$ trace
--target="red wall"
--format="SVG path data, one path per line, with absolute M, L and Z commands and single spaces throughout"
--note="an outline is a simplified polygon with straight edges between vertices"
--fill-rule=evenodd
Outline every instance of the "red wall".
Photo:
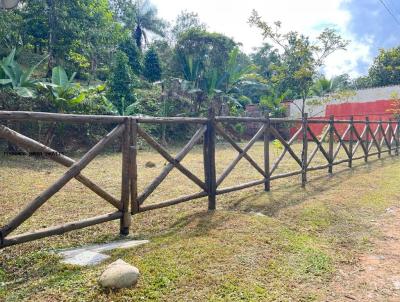
M 384 121 L 394 117 L 390 111 L 393 107 L 391 100 L 379 100 L 372 102 L 348 103 L 327 105 L 326 109 L 326 113 L 325 117 L 317 117 L 314 119 L 324 119 L 329 120 L 330 115 L 334 115 L 335 119 L 349 120 L 352 115 L 354 116 L 354 120 L 364 120 L 368 116 L 370 119 L 370 121 L 377 121 L 381 119 Z M 310 128 L 316 136 L 319 136 L 322 132 L 326 124 L 310 124 Z M 345 131 L 349 124 L 336 124 L 335 127 L 341 135 Z M 356 127 L 360 135 L 365 125 L 360 124 L 356 124 Z M 377 125 L 372 123 L 371 127 L 374 132 Z M 292 135 L 296 132 L 296 127 L 290 130 Z

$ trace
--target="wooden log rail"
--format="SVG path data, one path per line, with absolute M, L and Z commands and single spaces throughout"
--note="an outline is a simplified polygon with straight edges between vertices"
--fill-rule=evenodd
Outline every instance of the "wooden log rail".
M 276 118 L 264 117 L 260 118 L 244 117 L 215 117 L 211 109 L 207 118 L 162 117 L 145 117 L 101 116 L 32 112 L 22 112 L 0 111 L 0 139 L 4 139 L 17 146 L 26 152 L 37 152 L 69 169 L 58 180 L 33 200 L 19 213 L 0 229 L 0 248 L 59 234 L 114 220 L 120 220 L 120 235 L 129 235 L 132 215 L 206 197 L 208 198 L 208 210 L 216 210 L 217 195 L 224 194 L 264 184 L 264 191 L 271 191 L 271 181 L 301 175 L 301 186 L 306 187 L 308 172 L 326 169 L 331 174 L 335 166 L 346 163 L 351 169 L 354 161 L 362 159 L 367 162 L 373 156 L 380 158 L 385 153 L 398 156 L 400 145 L 400 120 L 377 121 L 363 120 L 355 120 L 352 116 L 347 120 L 337 120 L 332 116 L 327 120 L 310 118 L 306 115 L 301 119 Z M 12 233 L 73 178 L 77 180 L 115 208 L 115 212 L 23 234 L 13 235 Z M 37 141 L 19 133 L 3 125 L 3 121 L 40 121 L 70 123 L 99 123 L 116 125 L 114 129 L 104 137 L 80 159 L 76 161 Z M 116 139 L 120 139 L 122 154 L 121 189 L 120 197 L 114 197 L 100 186 L 82 174 L 82 170 L 107 146 Z M 197 129 L 192 137 L 177 155 L 171 155 L 164 146 L 148 133 L 142 125 L 147 124 L 177 124 L 190 124 Z M 138 191 L 138 177 L 137 148 L 139 138 L 160 154 L 168 163 L 159 175 L 148 184 L 142 192 Z M 153 192 L 160 186 L 173 169 L 177 169 L 200 189 L 199 192 L 152 204 L 145 203 Z M 228 187 L 222 187 L 224 182 L 241 160 L 245 160 L 260 174 L 260 179 Z M 238 154 L 219 176 L 216 172 L 216 139 L 227 141 Z M 183 160 L 198 143 L 203 143 L 204 176 L 200 177 L 182 164 Z M 260 127 L 256 134 L 242 147 L 233 139 L 240 136 L 232 132 L 232 128 L 227 124 L 258 123 Z M 249 152 L 256 142 L 263 140 L 263 165 L 261 166 L 250 156 Z M 270 144 L 271 139 L 277 139 L 283 147 L 282 153 L 271 163 Z M 277 172 L 286 155 L 295 160 L 298 170 Z M 280 125 L 290 126 L 297 125 L 298 129 L 288 141 L 278 130 Z M 318 136 L 313 131 L 313 124 L 325 125 L 323 133 Z M 326 163 L 315 166 L 311 166 L 319 152 Z M 295 142 L 301 145 L 301 154 L 294 146 Z M 362 156 L 356 155 L 359 148 L 362 148 Z M 345 158 L 338 159 L 341 149 Z M 342 133 L 338 129 L 345 129 Z M 229 126 L 229 131 L 224 130 Z

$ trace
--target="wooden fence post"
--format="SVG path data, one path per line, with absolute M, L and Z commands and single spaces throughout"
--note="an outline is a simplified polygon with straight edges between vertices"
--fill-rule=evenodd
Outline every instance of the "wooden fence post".
M 267 127 L 265 128 L 264 135 L 264 171 L 266 175 L 265 182 L 265 186 L 264 190 L 267 192 L 271 191 L 270 190 L 270 132 L 271 126 L 269 114 L 268 112 L 267 119 L 267 123 L 266 121 Z
M 137 199 L 138 195 L 137 178 L 138 178 L 137 169 L 137 146 L 138 128 L 137 119 L 131 119 L 131 127 L 130 150 L 130 183 L 131 205 L 131 214 L 135 214 L 139 212 L 139 203 Z
M 364 161 L 367 162 L 368 162 L 369 148 L 369 138 L 370 124 L 368 115 L 365 119 L 365 123 L 366 131 L 365 133 L 366 137 L 366 147 L 364 153 L 365 151 Z M 378 126 L 379 128 L 379 123 Z
M 382 122 L 382 118 L 380 118 L 380 120 L 378 122 L 378 127 L 380 127 L 380 129 L 383 129 Z M 381 149 L 382 149 L 381 147 L 378 151 L 378 157 L 380 160 L 381 156 Z M 390 150 L 389 153 L 390 155 Z
M 329 162 L 328 173 L 332 174 L 333 172 L 333 167 L 334 141 L 334 116 L 332 115 L 330 116 L 329 125 L 330 125 L 329 132 Z
M 387 138 L 390 146 L 389 147 L 389 155 L 392 155 L 392 119 L 389 119 L 388 122 L 388 136 Z
M 302 139 L 302 185 L 303 189 L 306 185 L 307 179 L 307 174 L 308 154 L 308 115 L 306 112 L 302 118 L 302 129 L 303 127 L 302 134 L 303 134 Z
M 399 153 L 400 141 L 400 119 L 397 119 L 397 125 L 395 134 L 396 150 L 396 155 L 399 156 L 400 152 Z
M 122 139 L 122 170 L 121 193 L 121 200 L 122 208 L 121 210 L 123 215 L 120 221 L 120 234 L 124 236 L 128 236 L 131 222 L 131 215 L 129 209 L 130 181 L 129 183 L 130 175 L 130 147 L 131 131 L 131 127 L 130 118 L 126 118 L 124 122 L 124 129 Z
M 204 164 L 205 180 L 208 196 L 208 210 L 216 210 L 216 191 L 217 187 L 216 182 L 216 175 L 215 152 L 215 144 L 216 136 L 214 124 L 215 124 L 215 114 L 213 108 L 210 108 L 208 118 L 207 125 L 207 129 L 204 136 L 204 147 L 203 151 L 204 159 Z
M 349 152 L 350 154 L 348 166 L 350 168 L 352 168 L 353 157 L 354 139 L 354 116 L 351 116 L 350 119 L 350 126 L 349 143 Z

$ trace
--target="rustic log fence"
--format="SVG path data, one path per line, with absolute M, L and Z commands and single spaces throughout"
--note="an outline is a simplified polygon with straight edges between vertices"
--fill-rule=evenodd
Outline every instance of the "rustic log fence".
M 209 118 L 188 118 L 178 117 L 164 118 L 142 117 L 99 116 L 28 112 L 18 112 L 0 111 L 0 121 L 39 121 L 81 123 L 95 123 L 116 124 L 115 128 L 105 136 L 78 161 L 72 159 L 43 144 L 0 124 L 0 137 L 28 152 L 38 152 L 69 169 L 53 184 L 34 199 L 16 216 L 0 229 L 0 248 L 22 243 L 114 220 L 120 220 L 120 235 L 128 235 L 132 215 L 201 198 L 208 197 L 208 210 L 216 210 L 216 196 L 264 184 L 264 191 L 271 191 L 271 181 L 301 174 L 301 186 L 306 187 L 308 172 L 325 169 L 331 174 L 334 166 L 346 163 L 350 169 L 354 161 L 362 159 L 367 162 L 372 155 L 381 158 L 383 153 L 399 155 L 400 141 L 400 120 L 378 121 L 356 120 L 352 117 L 348 120 L 335 120 L 332 115 L 329 120 L 319 119 L 311 119 L 305 116 L 301 119 L 232 117 L 216 117 L 210 112 Z M 103 215 L 18 235 L 9 235 L 29 218 L 48 200 L 74 178 L 114 207 L 114 212 Z M 103 150 L 116 139 L 121 140 L 122 152 L 121 193 L 119 198 L 113 196 L 98 185 L 82 174 L 82 170 Z M 176 156 L 172 156 L 161 144 L 141 127 L 142 124 L 167 124 L 179 123 L 190 124 L 198 128 L 194 135 Z M 139 137 L 162 156 L 168 163 L 161 172 L 142 192 L 138 192 L 137 181 L 138 177 L 137 150 Z M 153 204 L 145 205 L 146 200 L 159 186 L 173 169 L 177 169 L 200 189 L 200 192 Z M 260 174 L 261 179 L 229 187 L 221 187 L 223 182 L 243 158 Z M 244 147 L 240 146 L 225 129 L 224 125 L 237 123 L 259 123 L 260 127 L 258 131 Z M 224 170 L 219 176 L 216 172 L 216 142 L 217 136 L 227 142 L 237 151 L 238 155 Z M 183 165 L 182 161 L 196 145 L 203 142 L 204 170 L 204 181 Z M 262 167 L 249 155 L 249 151 L 256 142 L 261 140 L 265 143 L 263 154 L 264 162 Z M 298 164 L 298 170 L 276 174 L 279 165 L 287 154 Z M 300 127 L 289 140 L 285 140 L 276 127 L 283 123 L 290 125 L 296 124 Z M 282 144 L 283 151 L 272 164 L 270 153 L 270 141 L 274 138 Z M 316 123 L 326 125 L 323 133 L 318 137 L 313 131 L 311 125 Z M 326 164 L 311 166 L 318 151 L 322 154 Z M 293 147 L 294 142 L 301 142 L 301 155 L 297 155 Z M 345 151 L 346 159 L 337 159 L 341 148 Z M 346 125 L 345 130 L 341 134 L 337 125 Z M 363 156 L 355 156 L 358 148 L 362 148 Z M 310 153 L 308 147 L 315 145 Z M 371 152 L 374 145 L 377 151 Z

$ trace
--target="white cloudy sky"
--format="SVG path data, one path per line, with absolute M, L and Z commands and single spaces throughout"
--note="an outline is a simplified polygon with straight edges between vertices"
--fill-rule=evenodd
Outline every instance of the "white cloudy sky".
M 209 30 L 223 33 L 235 39 L 235 41 L 243 43 L 243 49 L 249 53 L 253 47 L 261 46 L 262 38 L 257 28 L 251 28 L 247 22 L 252 10 L 256 9 L 266 21 L 271 22 L 278 20 L 282 21 L 284 29 L 295 30 L 314 36 L 326 26 L 332 26 L 341 32 L 342 36 L 352 41 L 347 51 L 340 51 L 328 59 L 325 71 L 329 76 L 344 73 L 349 73 L 353 76 L 365 73 L 374 56 L 377 52 L 378 48 L 399 45 L 399 35 L 393 34 L 396 30 L 400 34 L 400 28 L 383 8 L 378 0 L 248 0 L 244 1 L 230 0 L 151 0 L 158 8 L 160 17 L 172 22 L 180 11 L 185 10 L 197 12 L 202 20 L 209 26 Z M 394 4 L 399 0 L 385 0 L 394 13 L 400 10 L 400 4 Z M 384 40 L 381 35 L 389 30 L 391 34 Z

